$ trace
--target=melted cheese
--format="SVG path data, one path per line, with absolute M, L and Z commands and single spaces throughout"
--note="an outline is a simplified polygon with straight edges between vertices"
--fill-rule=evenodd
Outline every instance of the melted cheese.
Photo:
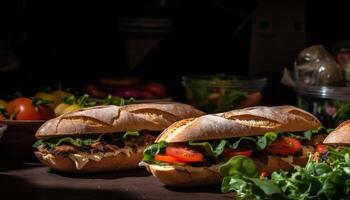
M 102 153 L 90 154 L 81 152 L 81 153 L 68 154 L 70 155 L 68 157 L 73 161 L 75 165 L 78 170 L 82 169 L 89 161 L 90 160 L 96 161 L 96 162 L 100 161 L 103 157 L 109 157 L 116 156 L 120 154 L 123 154 L 127 156 L 127 157 L 131 157 L 132 152 L 133 154 L 133 150 L 131 147 L 127 146 L 126 146 L 123 148 L 119 149 L 112 152 Z M 138 147 L 137 149 L 137 153 L 141 153 L 146 148 L 144 147 Z
M 45 156 L 44 154 L 42 158 L 47 161 L 54 165 L 55 165 L 54 156 L 51 154 L 46 154 Z
M 219 170 L 220 165 L 222 165 L 222 163 L 218 163 L 220 164 L 212 165 L 209 167 L 194 167 L 187 165 L 182 166 L 180 165 L 176 165 L 162 166 L 154 165 L 164 170 L 168 170 L 175 169 L 181 171 L 185 171 L 191 173 L 199 173 L 206 169 L 213 171 L 218 173 L 218 168 Z
M 69 154 L 68 157 L 73 161 L 75 165 L 78 170 L 82 169 L 89 161 L 89 160 L 93 160 L 98 162 L 99 161 L 103 158 L 103 154 L 101 153 L 92 154 L 82 153 L 75 153 L 73 154 Z

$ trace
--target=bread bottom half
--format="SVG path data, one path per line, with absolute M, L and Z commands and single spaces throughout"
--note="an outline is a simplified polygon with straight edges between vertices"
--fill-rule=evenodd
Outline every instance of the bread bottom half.
M 220 184 L 222 180 L 222 176 L 217 172 L 206 167 L 201 167 L 179 166 L 163 166 L 152 164 L 146 164 L 146 169 L 150 172 L 156 177 L 163 183 L 167 185 L 178 187 L 189 187 L 209 185 Z
M 72 173 L 84 173 L 107 172 L 128 169 L 134 169 L 139 167 L 138 163 L 142 160 L 143 154 L 142 152 L 138 153 L 132 153 L 129 158 L 126 154 L 120 154 L 113 156 L 104 157 L 99 161 L 89 160 L 89 162 L 84 165 L 81 169 L 77 169 L 73 160 L 68 157 L 52 156 L 51 159 L 45 159 L 43 153 L 36 151 L 35 155 L 42 163 L 50 168 L 61 172 Z

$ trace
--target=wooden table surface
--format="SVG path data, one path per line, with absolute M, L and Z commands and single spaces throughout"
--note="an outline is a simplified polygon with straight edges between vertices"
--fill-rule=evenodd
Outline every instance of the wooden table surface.
M 0 161 L 0 197 L 7 199 L 16 199 L 27 200 L 31 199 L 66 200 L 72 199 L 79 200 L 106 199 L 111 200 L 130 199 L 134 200 L 143 199 L 190 200 L 233 199 L 233 194 L 222 194 L 220 191 L 220 185 L 214 186 L 182 189 L 165 186 L 143 169 L 114 172 L 115 173 L 72 175 L 59 173 L 52 171 L 38 163 L 25 163 L 4 161 Z

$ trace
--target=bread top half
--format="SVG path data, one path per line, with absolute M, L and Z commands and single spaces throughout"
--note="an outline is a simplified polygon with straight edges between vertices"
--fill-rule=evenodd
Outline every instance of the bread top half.
M 91 134 L 99 134 L 115 132 L 136 131 L 144 130 L 157 131 L 162 131 L 175 122 L 182 119 L 201 116 L 205 114 L 191 106 L 186 104 L 171 102 L 165 103 L 156 103 L 134 104 L 123 106 L 115 106 L 113 105 L 84 108 L 80 110 L 62 115 L 56 118 L 50 120 L 43 124 L 38 130 L 35 135 L 38 139 L 42 139 L 54 137 L 71 136 Z
M 333 145 L 337 145 L 346 146 L 350 145 L 350 120 L 347 120 L 342 123 L 333 131 L 327 136 L 323 142 L 324 144 Z
M 293 132 L 304 131 L 317 128 L 323 125 L 316 117 L 309 113 L 293 106 L 286 105 L 284 106 L 280 106 L 270 107 L 260 106 L 234 110 L 227 112 L 216 114 L 210 114 L 195 118 L 186 119 L 176 122 L 162 132 L 155 142 L 163 141 L 170 142 L 184 142 L 196 140 L 209 140 L 238 137 L 262 135 L 269 131 L 282 132 Z

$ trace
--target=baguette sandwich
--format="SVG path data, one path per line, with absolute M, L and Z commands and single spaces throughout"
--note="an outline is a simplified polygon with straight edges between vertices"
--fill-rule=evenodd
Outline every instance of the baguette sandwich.
M 343 122 L 338 126 L 338 127 L 327 136 L 323 142 L 323 144 L 327 145 L 338 146 L 349 146 L 350 144 L 350 120 L 348 120 Z
M 147 169 L 163 183 L 173 186 L 186 187 L 215 184 L 221 183 L 222 178 L 218 171 L 218 167 L 234 156 L 246 156 L 252 158 L 260 172 L 269 173 L 278 169 L 291 170 L 293 165 L 302 165 L 306 164 L 309 154 L 313 152 L 316 145 L 322 142 L 325 137 L 325 132 L 319 120 L 308 112 L 292 106 L 265 107 L 261 106 L 230 111 L 223 113 L 203 116 L 195 118 L 186 119 L 176 122 L 162 132 L 160 136 L 156 139 L 156 143 L 146 148 L 143 160 L 141 164 L 145 165 Z
M 78 173 L 93 172 L 102 172 L 134 168 L 138 167 L 138 163 L 142 160 L 142 153 L 145 147 L 153 143 L 158 134 L 173 123 L 184 118 L 194 117 L 198 117 L 205 114 L 189 105 L 178 103 L 151 103 L 149 104 L 134 104 L 123 106 L 101 106 L 82 109 L 75 112 L 68 113 L 48 121 L 39 128 L 35 136 L 39 139 L 33 146 L 36 150 L 35 155 L 42 163 L 53 169 L 64 172 Z

